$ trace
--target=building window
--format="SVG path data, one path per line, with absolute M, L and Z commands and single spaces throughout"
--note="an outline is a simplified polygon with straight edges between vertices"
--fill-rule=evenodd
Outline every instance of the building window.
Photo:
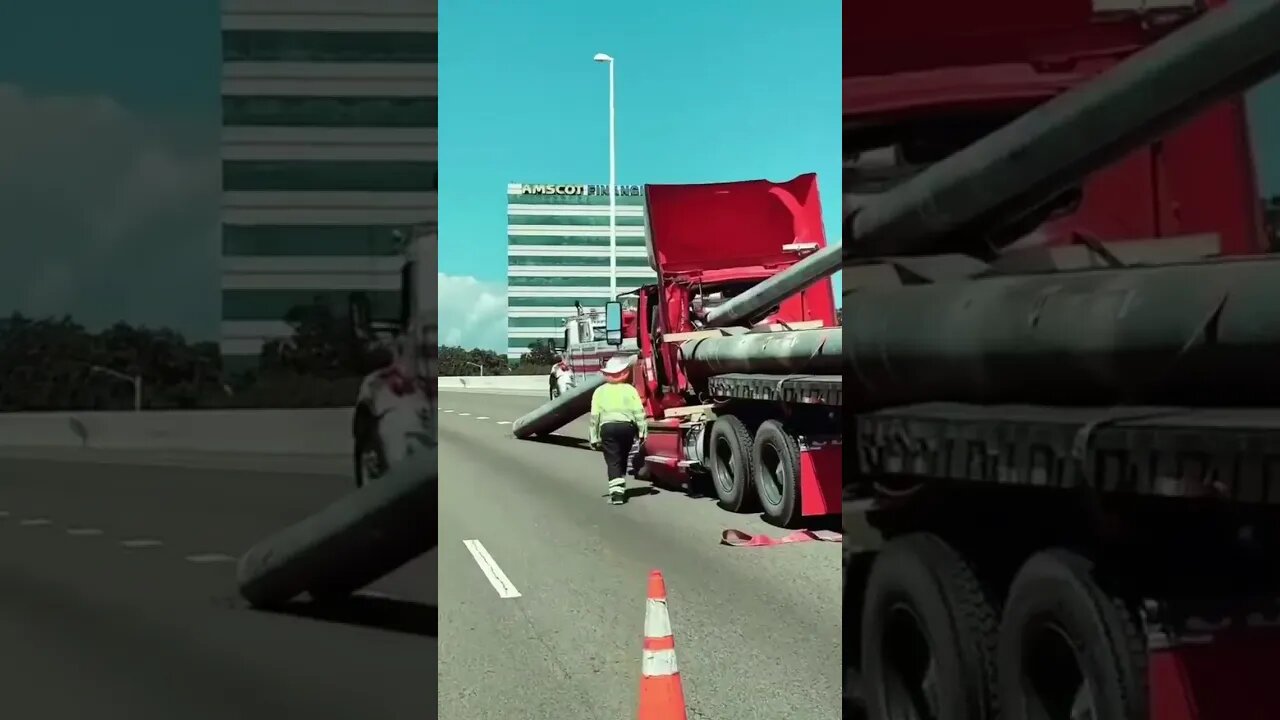
M 222 101 L 223 125 L 229 127 L 322 127 L 345 128 L 435 128 L 438 123 L 438 99 L 433 97 L 349 97 L 223 96 Z
M 609 226 L 610 218 L 607 214 L 596 216 L 535 215 L 522 215 L 514 214 L 508 216 L 508 225 L 543 225 L 566 226 Z M 645 220 L 643 216 L 617 216 L 617 226 L 645 226 Z
M 606 254 L 602 256 L 592 256 L 588 257 L 578 256 L 567 257 L 557 256 L 517 256 L 508 258 L 508 267 L 536 266 L 561 268 L 566 267 L 609 267 L 610 259 Z M 649 267 L 649 259 L 642 257 L 616 257 L 618 267 Z
M 352 293 L 348 291 L 292 290 L 223 290 L 222 295 L 222 318 L 229 321 L 242 320 L 283 320 L 292 309 L 320 304 L 326 306 L 338 317 L 346 317 Z M 398 317 L 400 308 L 399 292 L 390 291 L 363 291 L 369 300 L 370 316 L 376 318 Z
M 381 192 L 430 192 L 438 189 L 438 167 L 436 162 L 326 161 L 224 161 L 222 165 L 223 191 L 358 191 Z
M 222 229 L 223 256 L 291 257 L 322 256 L 344 257 L 395 256 L 402 252 L 404 241 L 395 234 L 400 231 L 405 239 L 409 236 L 409 228 L 404 226 L 322 226 L 224 225 Z
M 508 235 L 509 246 L 552 246 L 575 247 L 587 247 L 608 249 L 610 241 L 608 236 L 589 237 L 577 236 L 534 236 Z M 633 247 L 644 247 L 647 241 L 644 237 L 621 236 L 616 238 L 618 246 Z
M 546 328 L 557 329 L 563 326 L 565 318 L 539 317 L 514 317 L 508 319 L 508 327 L 513 328 Z
M 223 60 L 229 62 L 331 62 L 354 63 L 438 63 L 438 37 L 436 33 L 416 32 L 352 32 L 330 31 L 252 30 L 228 30 L 222 32 Z
M 508 285 L 518 287 L 601 287 L 608 288 L 610 284 L 609 277 L 574 277 L 556 276 L 552 277 L 544 276 L 529 277 L 519 276 L 508 277 Z
M 603 308 L 608 301 L 607 297 L 556 296 L 548 297 L 508 297 L 508 306 L 513 308 L 520 307 L 573 307 L 575 302 L 580 303 L 584 309 L 597 308 Z

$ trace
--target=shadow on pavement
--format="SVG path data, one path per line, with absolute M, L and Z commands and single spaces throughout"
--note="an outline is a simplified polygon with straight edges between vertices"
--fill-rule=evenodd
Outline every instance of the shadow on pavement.
M 438 610 L 436 606 L 401 599 L 358 594 L 339 601 L 318 602 L 314 601 L 294 601 L 271 612 L 316 620 L 436 638 L 438 631 Z
M 527 441 L 576 449 L 585 450 L 590 450 L 589 443 L 584 439 L 567 436 L 557 435 L 539 435 L 527 439 Z

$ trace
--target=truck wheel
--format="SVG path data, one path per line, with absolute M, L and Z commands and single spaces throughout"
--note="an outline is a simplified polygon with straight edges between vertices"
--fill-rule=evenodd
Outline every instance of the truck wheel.
M 788 528 L 793 527 L 801 520 L 800 507 L 800 451 L 798 441 L 779 421 L 770 419 L 762 423 L 754 437 L 753 457 L 755 484 L 762 509 L 766 517 L 777 525 Z
M 936 535 L 920 533 L 890 540 L 875 559 L 866 587 L 861 624 L 862 671 L 868 717 L 922 720 L 983 720 L 997 716 L 995 667 L 996 613 L 988 593 L 966 560 Z
M 733 415 L 724 415 L 714 421 L 709 437 L 711 474 L 720 505 L 725 509 L 735 513 L 752 512 L 757 499 L 752 489 L 754 475 L 752 443 L 751 435 L 742 421 Z
M 864 591 L 869 573 L 874 563 L 874 554 L 862 550 L 851 543 L 850 536 L 846 535 L 842 543 L 842 582 L 843 610 L 842 621 L 843 635 L 842 639 L 843 647 L 853 649 L 843 654 L 844 675 L 843 684 L 843 720 L 869 720 L 867 713 L 865 684 L 863 680 L 861 657 L 856 649 L 861 647 L 861 632 L 860 623 L 862 612 Z
M 1108 593 L 1095 580 L 1091 561 L 1077 554 L 1056 548 L 1033 555 L 1015 576 L 1000 626 L 997 659 L 1001 705 L 1018 710 L 1020 716 L 1050 720 L 1090 717 L 1112 720 L 1145 720 L 1147 713 L 1147 691 L 1146 642 L 1133 612 L 1122 600 Z

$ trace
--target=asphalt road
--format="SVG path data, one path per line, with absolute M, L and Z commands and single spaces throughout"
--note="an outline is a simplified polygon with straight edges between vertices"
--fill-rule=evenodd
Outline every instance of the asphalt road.
M 782 535 L 757 517 L 728 514 L 710 501 L 672 492 L 636 496 L 621 508 L 608 505 L 602 458 L 584 447 L 585 426 L 580 421 L 565 428 L 559 442 L 518 441 L 511 436 L 509 422 L 540 403 L 539 398 L 445 392 L 441 400 L 439 716 L 445 720 L 593 720 L 635 717 L 647 575 L 654 568 L 665 574 L 678 658 L 691 719 L 770 718 L 829 720 L 841 717 L 841 646 L 840 549 L 836 543 L 812 543 L 764 548 L 734 548 L 718 545 L 721 531 L 728 528 Z M 500 568 L 490 580 L 480 563 Z
M 49 720 L 192 720 L 433 718 L 434 709 L 436 557 L 421 559 L 382 581 L 344 609 L 318 618 L 303 605 L 289 614 L 249 610 L 235 593 L 233 558 L 261 538 L 327 504 L 348 489 L 345 458 L 312 457 L 283 462 L 278 459 L 184 454 L 9 452 L 0 453 L 0 716 Z

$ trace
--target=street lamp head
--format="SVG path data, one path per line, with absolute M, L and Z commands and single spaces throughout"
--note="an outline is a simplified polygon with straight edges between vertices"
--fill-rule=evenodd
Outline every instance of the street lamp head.
M 613 57 L 607 54 L 603 53 L 597 53 L 593 58 L 595 62 L 611 63 L 615 60 Z

